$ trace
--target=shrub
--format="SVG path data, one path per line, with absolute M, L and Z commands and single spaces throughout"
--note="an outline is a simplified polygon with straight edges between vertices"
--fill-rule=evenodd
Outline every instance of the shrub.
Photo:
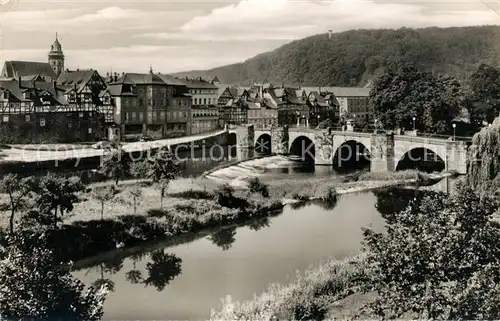
M 257 177 L 254 177 L 249 180 L 248 185 L 249 191 L 252 193 L 256 193 L 262 195 L 263 197 L 268 198 L 269 196 L 268 186 L 262 183 Z

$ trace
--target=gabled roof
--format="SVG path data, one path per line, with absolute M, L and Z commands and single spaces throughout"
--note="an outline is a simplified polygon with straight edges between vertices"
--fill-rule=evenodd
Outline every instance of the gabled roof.
M 185 84 L 179 79 L 170 75 L 163 74 L 159 74 L 159 76 L 167 85 L 178 86 L 185 86 Z
M 220 83 L 220 81 L 217 76 L 215 76 L 212 81 L 212 83 L 216 83 L 214 82 Z
M 160 76 L 156 74 L 152 73 L 141 74 L 137 73 L 126 73 L 119 78 L 112 84 L 134 84 L 151 85 L 156 84 L 160 85 L 164 85 L 166 84 Z
M 39 81 L 35 82 L 27 81 L 21 81 L 21 85 L 18 80 L 2 80 L 0 83 L 0 88 L 3 88 L 3 90 L 7 90 L 12 95 L 19 101 L 33 101 L 37 104 L 41 103 L 40 99 L 42 95 L 46 94 L 50 94 L 55 103 L 62 105 L 66 103 L 64 97 L 63 92 L 60 88 L 54 87 L 54 84 L 50 82 L 45 82 Z M 30 98 L 24 98 L 24 92 L 28 92 L 32 94 Z
M 216 91 L 219 87 L 205 80 L 199 79 L 178 79 L 183 83 L 190 89 L 216 89 Z
M 36 75 L 40 75 L 43 77 L 48 77 L 52 80 L 55 80 L 57 77 L 55 73 L 49 63 L 45 62 L 19 61 L 6 61 L 3 67 L 2 74 L 4 77 L 15 78 Z
M 317 91 L 321 93 L 325 92 L 329 92 L 333 93 L 337 97 L 368 97 L 370 92 L 370 87 L 303 87 L 302 89 L 308 94 L 314 91 Z
M 57 80 L 57 84 L 67 89 L 71 88 L 75 88 L 76 84 L 76 91 L 79 92 L 87 85 L 93 76 L 97 71 L 91 69 L 89 70 L 65 71 L 61 73 Z

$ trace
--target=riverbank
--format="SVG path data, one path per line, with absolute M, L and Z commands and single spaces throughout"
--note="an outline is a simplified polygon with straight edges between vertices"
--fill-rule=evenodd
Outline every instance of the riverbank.
M 333 260 L 327 263 L 308 270 L 302 275 L 298 275 L 292 283 L 286 284 L 271 284 L 268 289 L 253 300 L 244 302 L 233 301 L 229 296 L 224 299 L 221 308 L 212 310 L 210 320 L 216 321 L 235 320 L 308 320 L 339 319 L 351 320 L 355 318 L 359 309 L 360 303 L 369 301 L 373 295 L 360 295 L 357 281 L 365 275 L 364 266 L 364 254 L 343 260 Z M 356 302 L 345 302 L 350 300 Z
M 73 261 L 90 260 L 85 265 L 99 261 L 94 257 L 102 255 L 102 261 L 118 249 L 122 249 L 120 256 L 137 251 L 147 243 L 173 242 L 180 237 L 196 237 L 197 233 L 203 233 L 208 230 L 272 216 L 281 211 L 286 204 L 302 201 L 311 201 L 315 200 L 335 206 L 337 195 L 361 192 L 384 187 L 416 183 L 415 179 L 378 181 L 360 181 L 340 184 L 336 186 L 326 177 L 307 180 L 288 180 L 272 182 L 268 185 L 269 197 L 267 198 L 242 188 L 234 190 L 207 178 L 182 178 L 172 181 L 162 205 L 159 190 L 151 182 L 141 181 L 121 182 L 118 188 L 118 194 L 103 204 L 96 198 L 94 191 L 112 183 L 100 183 L 88 185 L 92 191 L 81 196 L 81 201 L 76 204 L 72 213 L 64 216 L 62 226 L 49 232 L 50 244 L 59 244 L 55 250 L 63 261 Z M 7 209 L 3 207 L 2 226 L 7 228 L 8 220 Z M 6 195 L 1 195 L 0 200 L 7 204 Z M 332 188 L 334 191 L 332 203 L 326 196 L 332 197 Z M 139 189 L 140 195 L 133 197 Z
M 95 199 L 90 198 L 78 204 L 72 217 L 66 217 L 63 225 L 56 228 L 48 229 L 44 231 L 49 246 L 53 246 L 57 259 L 63 262 L 85 260 L 120 248 L 129 249 L 149 242 L 153 243 L 162 241 L 173 242 L 178 238 L 184 236 L 192 236 L 202 231 L 268 217 L 275 215 L 283 209 L 283 204 L 275 200 L 246 192 L 229 190 L 222 187 L 218 187 L 210 191 L 194 190 L 171 191 L 162 207 L 151 207 L 155 197 L 159 203 L 159 192 L 152 196 L 153 188 L 146 186 L 142 188 L 149 192 L 141 200 L 152 200 L 142 205 L 141 212 L 133 213 L 130 204 L 123 200 L 127 195 L 120 192 L 122 199 L 114 202 L 120 207 L 108 205 L 102 219 L 100 211 L 96 214 L 96 207 L 100 206 Z M 92 213 L 86 217 L 84 213 Z

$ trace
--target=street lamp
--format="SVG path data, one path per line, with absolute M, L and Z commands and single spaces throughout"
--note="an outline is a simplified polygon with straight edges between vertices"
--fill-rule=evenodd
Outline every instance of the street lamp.
M 319 114 L 317 115 L 318 123 L 317 125 L 319 126 L 320 122 L 320 115 Z
M 456 137 L 455 133 L 456 129 L 456 123 L 454 123 L 452 124 L 453 130 L 453 139 L 455 142 L 455 137 Z
M 413 131 L 417 130 L 415 128 L 415 123 L 416 117 L 411 118 L 413 119 Z

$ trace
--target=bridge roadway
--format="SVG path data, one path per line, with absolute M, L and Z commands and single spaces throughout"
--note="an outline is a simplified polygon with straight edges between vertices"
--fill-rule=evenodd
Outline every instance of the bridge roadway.
M 55 151 L 47 151 L 47 145 L 39 145 L 40 150 L 30 150 L 13 148 L 9 149 L 0 150 L 0 162 L 36 162 L 53 161 L 71 159 L 79 159 L 95 157 L 100 157 L 104 155 L 107 150 L 90 148 L 78 149 L 72 149 L 66 144 L 61 144 L 59 150 Z M 188 144 L 195 141 L 198 141 L 221 135 L 227 132 L 225 129 L 220 131 L 203 134 L 145 142 L 140 142 L 126 143 L 122 145 L 123 150 L 127 153 L 145 151 L 160 148 L 171 145 Z

